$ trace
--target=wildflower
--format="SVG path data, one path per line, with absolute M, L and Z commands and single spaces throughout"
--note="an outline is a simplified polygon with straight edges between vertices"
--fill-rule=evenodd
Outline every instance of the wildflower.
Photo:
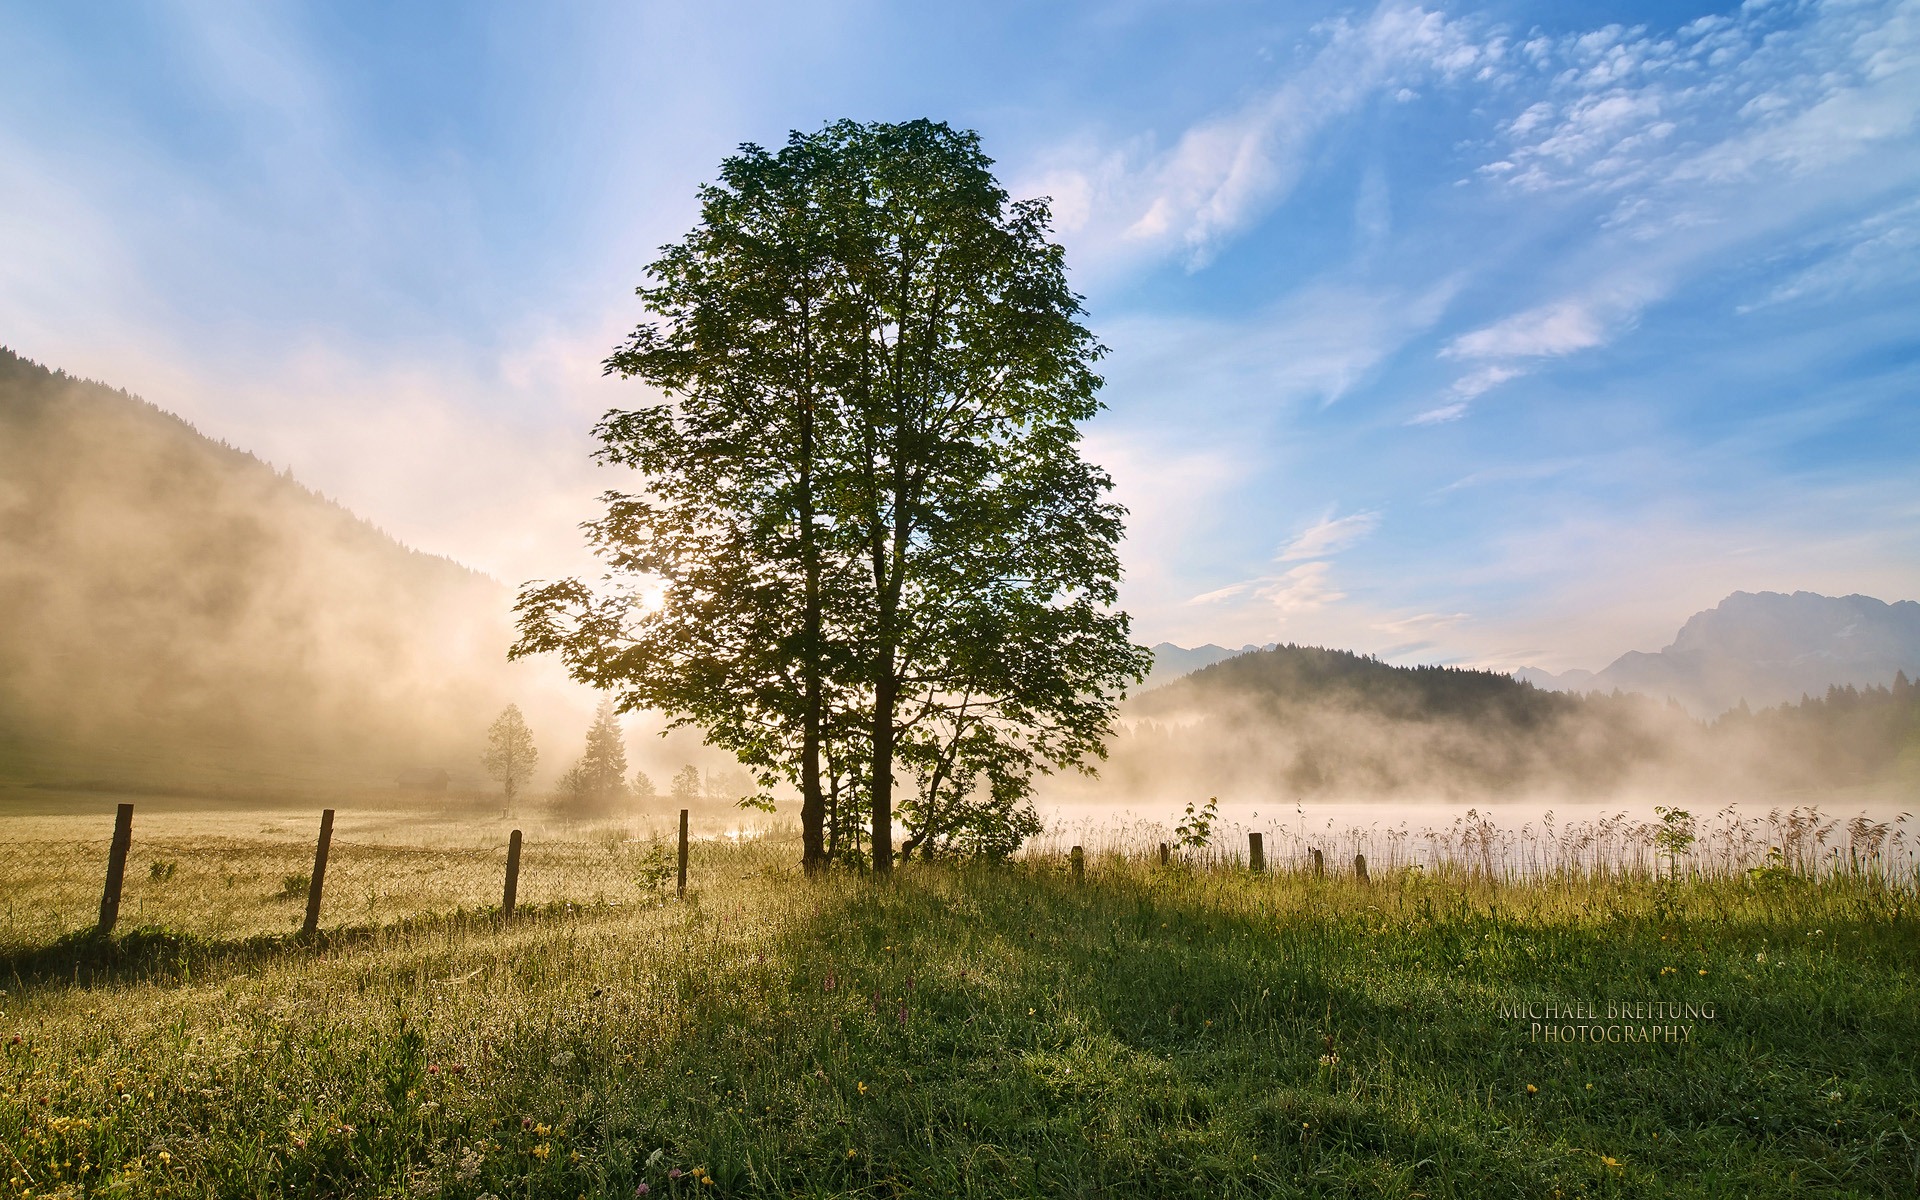
M 551 1148 L 549 1144 L 543 1142 L 533 1148 L 532 1153 L 537 1159 L 546 1160 L 549 1156 L 551 1152 Z
M 534 1123 L 531 1117 L 527 1116 L 523 1116 L 521 1122 L 522 1129 L 531 1129 Z
M 903 1025 L 907 1022 L 908 1016 L 908 1010 L 905 1004 L 901 1004 L 898 1009 L 897 1014 L 897 1019 L 898 1023 Z
M 667 1174 L 670 1180 L 676 1180 L 682 1177 L 684 1173 L 680 1168 L 674 1167 L 669 1170 Z
M 857 1089 L 859 1094 L 864 1095 L 868 1090 L 867 1085 L 862 1081 L 857 1084 Z
M 1702 968 L 1698 970 L 1698 975 L 1704 977 L 1709 973 L 1707 969 Z
M 1526 1094 L 1531 1097 L 1538 1094 L 1538 1087 L 1530 1083 L 1526 1087 Z
M 850 1160 L 857 1156 L 857 1150 L 853 1148 L 849 1148 L 847 1152 L 847 1156 Z
M 426 1073 L 431 1076 L 440 1074 L 440 1067 L 436 1064 L 429 1064 L 426 1069 Z
M 650 1188 L 648 1184 L 644 1182 L 639 1182 L 635 1187 L 634 1192 L 635 1196 L 643 1196 L 649 1194 Z
M 1035 1015 L 1035 1010 L 1031 1006 L 1028 1010 L 1028 1015 L 1030 1016 Z
M 1611 1156 L 1602 1156 L 1601 1160 L 1602 1164 L 1608 1168 L 1618 1170 L 1620 1166 L 1619 1162 Z

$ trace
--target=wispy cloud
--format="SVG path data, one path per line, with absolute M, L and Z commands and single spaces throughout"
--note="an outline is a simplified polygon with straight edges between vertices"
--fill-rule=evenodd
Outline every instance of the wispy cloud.
M 1443 424 L 1462 419 L 1466 416 L 1470 406 L 1467 401 L 1456 401 L 1423 411 L 1408 419 L 1407 425 L 1420 426 Z
M 1332 564 L 1324 561 L 1304 562 L 1284 572 L 1237 583 L 1193 597 L 1188 603 L 1194 605 L 1211 604 L 1246 597 L 1260 601 L 1269 612 L 1282 617 L 1316 612 L 1345 599 L 1347 595 L 1333 586 L 1329 577 Z
M 1564 301 L 1523 312 L 1453 339 L 1442 355 L 1451 358 L 1504 358 L 1561 356 L 1600 345 L 1607 339 L 1607 329 L 1590 304 L 1574 301 Z M 1483 391 L 1517 372 L 1502 369 L 1477 377 L 1488 382 L 1478 390 Z
M 1237 108 L 1193 123 L 1164 151 L 1146 137 L 1112 150 L 1062 149 L 1055 164 L 1036 172 L 1031 189 L 1055 196 L 1058 223 L 1081 250 L 1102 257 L 1183 256 L 1191 267 L 1208 263 L 1226 240 L 1240 233 L 1286 198 L 1296 185 L 1318 139 L 1329 127 L 1379 95 L 1416 97 L 1409 85 L 1495 77 L 1502 70 L 1508 49 L 1504 37 L 1480 38 L 1474 24 L 1414 5 L 1386 2 L 1359 23 L 1343 16 L 1314 27 L 1317 49 L 1303 67 Z
M 1276 561 L 1285 562 L 1329 556 L 1347 548 L 1372 533 L 1380 524 L 1379 513 L 1371 511 L 1363 511 L 1336 518 L 1329 514 L 1296 536 L 1277 555 Z

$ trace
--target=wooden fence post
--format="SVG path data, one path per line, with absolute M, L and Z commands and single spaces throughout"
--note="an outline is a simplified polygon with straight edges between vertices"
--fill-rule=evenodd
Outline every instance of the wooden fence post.
M 1164 841 L 1159 844 L 1159 858 L 1161 867 L 1167 867 L 1170 863 L 1170 845 Z
M 99 914 L 97 932 L 101 937 L 110 934 L 116 924 L 122 889 L 126 859 L 130 848 L 133 807 L 132 803 L 122 803 L 117 806 L 115 827 L 110 849 L 107 872 Z
M 686 888 L 688 864 L 688 809 L 681 809 L 679 815 L 678 852 L 677 860 L 678 878 L 677 895 L 683 898 Z
M 1365 883 L 1369 881 L 1367 862 L 1364 854 L 1356 854 L 1354 861 L 1355 876 L 1359 882 Z
M 511 830 L 507 860 L 502 909 L 503 917 L 509 919 L 513 916 L 517 895 L 517 879 L 519 870 L 522 841 L 522 830 Z
M 1316 847 L 1312 852 L 1313 871 L 1315 878 L 1323 878 L 1325 873 L 1323 852 Z
M 310 881 L 308 902 L 303 931 L 304 935 L 311 936 L 317 932 L 335 810 L 330 808 L 324 810 L 317 845 L 314 865 Z
M 1256 873 L 1263 873 L 1265 870 L 1263 834 L 1259 832 L 1249 832 L 1249 864 L 1250 870 Z
M 1083 880 L 1085 871 L 1085 861 L 1083 847 L 1076 845 L 1070 849 L 1070 864 L 1073 877 L 1076 882 Z

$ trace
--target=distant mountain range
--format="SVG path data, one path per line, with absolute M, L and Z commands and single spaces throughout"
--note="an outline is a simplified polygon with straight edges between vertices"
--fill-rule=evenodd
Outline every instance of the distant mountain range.
M 1151 647 L 1154 658 L 1152 669 L 1144 681 L 1135 691 L 1142 692 L 1161 686 L 1186 675 L 1239 654 L 1253 651 L 1259 648 L 1249 644 L 1240 650 L 1230 650 L 1210 643 L 1194 648 L 1184 648 L 1169 642 L 1162 642 Z
M 1864 595 L 1829 597 L 1811 593 L 1735 592 L 1717 606 L 1687 619 L 1672 643 L 1656 653 L 1630 651 L 1599 672 L 1575 670 L 1556 674 L 1530 668 L 1514 672 L 1516 678 L 1546 689 L 1579 692 L 1637 692 L 1658 698 L 1670 697 L 1697 716 L 1714 716 L 1744 703 L 1755 709 L 1824 694 L 1831 686 L 1889 686 L 1898 672 L 1920 677 L 1920 604 L 1909 600 L 1890 604 Z

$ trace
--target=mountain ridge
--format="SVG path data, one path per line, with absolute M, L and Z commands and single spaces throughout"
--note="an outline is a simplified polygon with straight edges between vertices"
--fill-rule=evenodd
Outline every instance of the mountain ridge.
M 1600 671 L 1546 672 L 1524 667 L 1513 675 L 1542 688 L 1585 692 L 1618 690 L 1672 698 L 1697 716 L 1713 716 L 1739 706 L 1764 707 L 1822 694 L 1831 686 L 1888 686 L 1899 671 L 1920 675 L 1920 603 L 1909 600 L 1888 602 L 1857 593 L 1835 598 L 1805 591 L 1791 593 L 1735 591 L 1713 608 L 1696 613 L 1685 621 L 1671 643 L 1657 652 L 1627 651 Z

